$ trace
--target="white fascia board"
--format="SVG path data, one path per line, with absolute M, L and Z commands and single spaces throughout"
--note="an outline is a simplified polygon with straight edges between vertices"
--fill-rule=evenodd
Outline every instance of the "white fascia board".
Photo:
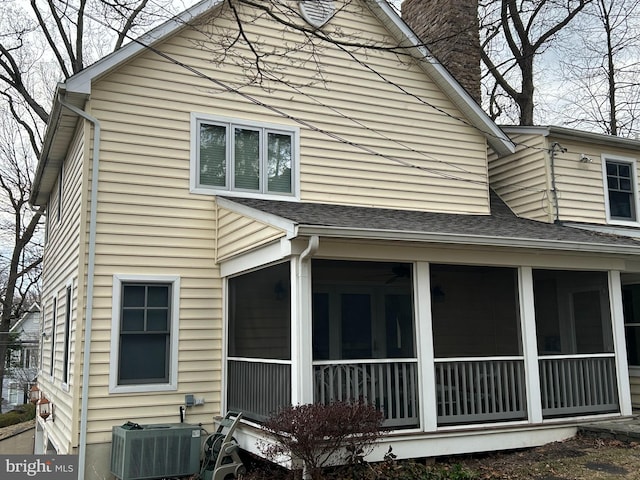
M 322 237 L 383 240 L 446 244 L 469 245 L 522 248 L 533 249 L 609 254 L 640 255 L 640 243 L 637 247 L 625 245 L 591 244 L 554 240 L 540 240 L 514 237 L 499 237 L 458 234 L 436 233 L 409 231 L 379 230 L 359 229 L 339 227 L 306 226 L 302 225 L 298 227 L 298 235 L 303 236 L 317 235 Z
M 223 278 L 229 277 L 261 267 L 265 265 L 275 263 L 291 256 L 292 252 L 291 242 L 283 237 L 279 242 L 275 242 L 248 252 L 246 252 L 220 262 L 220 273 Z
M 250 207 L 236 203 L 226 198 L 216 197 L 216 202 L 218 206 L 226 209 L 238 214 L 251 218 L 255 220 L 269 225 L 275 228 L 285 231 L 288 239 L 296 236 L 296 224 L 291 220 Z
M 500 128 L 508 134 L 510 133 L 527 134 L 537 135 L 548 136 L 550 132 L 550 128 L 547 126 L 529 126 L 507 125 L 502 125 Z
M 514 125 L 510 126 L 500 126 L 507 134 L 532 134 L 563 139 L 578 140 L 589 143 L 605 146 L 611 146 L 621 148 L 640 149 L 640 140 L 631 138 L 619 137 L 611 135 L 552 125 L 546 126 L 519 126 Z
M 391 6 L 386 1 L 374 0 L 366 0 L 370 9 L 396 37 L 405 38 L 409 41 L 407 46 L 404 41 L 401 46 L 414 47 L 422 61 L 420 63 L 430 76 L 466 116 L 472 125 L 483 133 L 494 151 L 501 156 L 510 154 L 515 152 L 515 145 L 501 129 L 484 111 L 469 94 L 449 72 L 429 51 L 426 47 L 422 46 L 420 41 L 414 33 Z
M 87 94 L 91 94 L 91 86 L 93 81 L 134 56 L 149 46 L 172 35 L 201 15 L 224 1 L 222 0 L 203 0 L 188 9 L 168 20 L 162 24 L 128 43 L 119 49 L 66 80 L 66 87 L 68 91 Z

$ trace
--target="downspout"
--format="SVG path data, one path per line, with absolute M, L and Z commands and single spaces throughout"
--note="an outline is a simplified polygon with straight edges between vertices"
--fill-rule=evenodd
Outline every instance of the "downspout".
M 309 402 L 309 398 L 313 395 L 313 386 L 311 382 L 312 375 L 305 369 L 312 366 L 312 323 L 311 314 L 312 302 L 310 270 L 310 266 L 308 260 L 317 252 L 319 245 L 319 235 L 314 235 L 309 238 L 307 248 L 302 252 L 298 258 L 299 292 L 299 299 L 298 306 L 299 310 L 298 319 L 298 324 L 299 332 L 296 336 L 298 355 L 297 381 L 301 388 L 300 393 L 303 400 Z
M 555 206 L 555 216 L 554 223 L 559 224 L 560 222 L 559 207 L 558 196 L 556 187 L 555 168 L 555 156 L 557 152 L 565 153 L 567 149 L 562 147 L 558 142 L 554 142 L 549 150 L 550 156 L 551 179 L 552 185 L 552 190 L 553 198 Z
M 309 276 L 309 267 L 305 265 L 306 261 L 312 257 L 317 251 L 319 247 L 319 235 L 314 235 L 309 238 L 307 247 L 298 258 L 298 274 L 300 277 L 300 299 L 299 304 L 300 312 L 299 316 L 301 331 L 307 333 L 302 335 L 298 335 L 299 357 L 299 362 L 301 366 L 312 366 L 312 350 L 310 342 L 312 333 L 311 320 L 311 305 L 312 301 L 311 288 L 311 284 Z M 314 375 L 305 375 L 305 371 L 299 367 L 297 369 L 299 385 L 302 385 L 303 398 L 305 398 L 305 391 L 310 394 L 313 390 L 312 385 L 306 385 Z M 304 462 L 302 479 L 307 480 L 311 478 L 308 465 Z M 309 345 L 304 345 L 306 339 Z M 303 328 L 306 324 L 307 328 Z
M 316 253 L 319 247 L 319 235 L 314 235 L 309 238 L 309 242 L 307 247 L 300 255 L 299 259 L 300 265 L 310 256 Z
M 90 346 L 92 331 L 92 317 L 95 263 L 96 227 L 97 207 L 97 198 L 99 167 L 100 127 L 99 120 L 73 105 L 67 103 L 60 95 L 58 99 L 60 104 L 94 125 L 92 169 L 89 236 L 86 303 L 84 344 L 82 377 L 81 414 L 79 449 L 78 480 L 84 480 L 85 475 L 87 424 L 90 354 Z

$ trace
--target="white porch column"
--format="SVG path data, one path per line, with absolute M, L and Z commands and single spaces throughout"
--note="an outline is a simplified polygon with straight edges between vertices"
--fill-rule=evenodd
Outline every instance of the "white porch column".
M 540 387 L 539 364 L 537 345 L 532 268 L 530 267 L 521 267 L 519 270 L 520 310 L 522 333 L 522 339 L 525 373 L 528 419 L 529 423 L 538 423 L 542 422 L 542 408 Z
M 431 307 L 431 294 L 429 264 L 425 262 L 417 262 L 415 266 L 414 283 L 416 343 L 418 358 L 419 396 L 419 404 L 422 428 L 426 431 L 437 431 L 437 406 L 432 322 Z
M 319 238 L 314 236 L 309 241 L 308 247 L 297 257 L 292 257 L 291 266 L 291 390 L 292 405 L 313 403 L 313 377 L 312 354 L 312 293 L 311 270 L 311 257 L 318 247 Z
M 632 404 L 630 390 L 629 372 L 625 336 L 621 278 L 619 271 L 609 271 L 609 286 L 612 328 L 618 389 L 618 393 L 621 415 L 632 415 Z

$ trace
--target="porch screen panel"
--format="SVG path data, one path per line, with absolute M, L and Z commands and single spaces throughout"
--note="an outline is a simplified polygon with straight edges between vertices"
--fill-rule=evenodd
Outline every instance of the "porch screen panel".
M 416 428 L 419 424 L 418 362 L 416 357 L 412 273 L 412 265 L 404 263 L 314 259 L 312 263 L 314 402 L 325 403 L 360 400 L 376 406 L 384 415 L 384 426 L 391 428 Z
M 456 425 L 521 420 L 526 418 L 526 396 L 521 342 L 517 270 L 513 268 L 500 267 L 430 264 L 430 270 L 434 349 L 435 357 L 435 380 L 438 425 Z
M 434 346 L 435 358 L 507 356 L 521 355 L 521 340 L 520 342 L 517 272 L 512 268 L 430 264 Z
M 229 279 L 229 357 L 290 360 L 290 317 L 290 268 L 287 262 Z
M 543 417 L 548 418 L 614 412 L 618 411 L 617 385 L 607 272 L 542 270 L 533 270 L 533 279 L 536 322 Z
M 539 270 L 534 270 L 533 275 L 538 351 L 540 355 L 562 355 L 613 353 L 613 338 L 609 302 L 608 281 L 607 272 Z
M 372 338 L 371 318 L 372 314 L 371 303 L 371 296 L 367 294 L 344 294 L 340 295 L 342 325 L 341 334 L 342 340 L 343 358 L 347 359 L 372 358 Z
M 314 260 L 312 266 L 313 280 L 313 357 L 314 361 L 389 358 L 415 358 L 415 345 L 411 264 L 383 262 L 321 260 Z
M 640 284 L 624 285 L 622 292 L 624 314 L 625 332 L 625 338 L 626 342 L 628 363 L 630 367 L 640 367 Z

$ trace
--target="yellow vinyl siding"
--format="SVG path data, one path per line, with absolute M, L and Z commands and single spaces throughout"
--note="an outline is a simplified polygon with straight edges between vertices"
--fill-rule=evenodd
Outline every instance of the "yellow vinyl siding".
M 488 213 L 486 143 L 482 134 L 459 119 L 460 113 L 416 64 L 401 68 L 397 57 L 387 52 L 368 50 L 366 57 L 360 52 L 355 53 L 360 65 L 334 45 L 324 44 L 320 47 L 322 78 L 313 78 L 297 64 L 287 67 L 287 84 L 266 81 L 268 91 L 254 85 L 243 85 L 241 91 L 256 99 L 256 104 L 236 94 L 223 91 L 222 87 L 152 53 L 144 53 L 94 86 L 92 97 L 93 110 L 103 122 L 104 139 L 115 144 L 103 147 L 123 155 L 146 154 L 164 166 L 170 157 L 175 164 L 189 159 L 189 112 L 196 112 L 301 127 L 301 200 L 466 213 Z M 244 82 L 241 69 L 233 65 L 224 65 L 225 72 L 211 61 L 211 54 L 197 46 L 197 42 L 207 41 L 206 37 L 192 29 L 187 29 L 159 47 L 171 56 L 232 87 Z M 355 22 L 340 14 L 331 21 L 332 28 L 340 28 L 348 37 L 377 38 L 389 35 L 368 12 L 362 11 Z M 246 26 L 248 35 L 260 35 L 260 42 L 271 42 L 278 47 L 282 45 L 281 35 L 273 25 L 260 18 Z M 189 172 L 185 167 L 178 176 L 186 182 Z M 293 117 L 285 118 L 260 102 Z M 369 66 L 387 77 L 385 82 Z M 362 28 L 363 32 L 354 32 L 353 27 Z M 217 23 L 225 20 L 214 16 Z M 304 85 L 295 88 L 296 81 Z
M 605 196 L 607 191 L 602 168 L 602 154 L 621 156 L 640 160 L 639 151 L 621 148 L 612 148 L 606 145 L 599 145 L 582 141 L 578 137 L 576 140 L 559 139 L 558 141 L 567 151 L 558 155 L 556 165 L 556 183 L 560 198 L 559 202 L 561 218 L 565 221 L 570 221 L 606 224 Z M 583 153 L 590 158 L 592 162 L 583 162 L 579 161 Z M 634 185 L 637 194 L 638 184 L 638 178 Z
M 123 423 L 123 405 L 127 405 L 125 418 L 141 423 L 175 422 L 186 393 L 205 398 L 205 406 L 189 408 L 187 421 L 211 426 L 211 416 L 220 413 L 222 369 L 222 286 L 216 261 L 281 238 L 285 232 L 221 209 L 217 218 L 215 196 L 190 193 L 190 113 L 224 116 L 300 128 L 300 198 L 306 201 L 479 214 L 488 214 L 486 139 L 483 134 L 459 119 L 460 113 L 416 63 L 403 68 L 394 54 L 380 51 L 354 52 L 361 65 L 333 45 L 321 45 L 322 77 L 313 77 L 300 65 L 287 66 L 288 85 L 269 81 L 264 86 L 244 85 L 240 90 L 257 101 L 253 102 L 150 52 L 144 52 L 93 84 L 88 111 L 101 121 L 101 135 L 90 392 L 88 419 L 88 443 L 110 442 L 111 426 Z M 153 406 L 144 394 L 109 394 L 112 323 L 113 275 L 178 275 L 181 279 L 178 390 L 154 394 Z M 209 41 L 195 29 L 187 28 L 157 47 L 163 52 L 234 88 L 244 81 L 239 68 L 228 63 L 220 67 L 211 61 L 211 54 L 196 45 L 197 41 Z M 365 9 L 356 20 L 346 20 L 341 12 L 332 21 L 333 27 L 365 39 L 389 35 Z M 247 32 L 279 48 L 283 41 L 277 26 L 262 18 L 246 24 Z M 367 64 L 387 77 L 387 82 L 367 68 Z
M 38 381 L 47 398 L 54 404 L 55 428 L 49 429 L 49 440 L 63 453 L 69 453 L 77 444 L 76 434 L 77 428 L 75 413 L 75 389 L 79 381 L 78 372 L 73 366 L 79 359 L 77 353 L 82 350 L 78 346 L 79 337 L 78 320 L 81 309 L 79 277 L 81 233 L 81 205 L 83 176 L 82 161 L 85 149 L 83 128 L 79 128 L 74 138 L 63 166 L 62 213 L 60 223 L 57 219 L 58 185 L 53 188 L 49 204 L 53 209 L 47 212 L 49 216 L 48 240 L 46 244 L 42 276 L 45 289 L 42 293 L 43 304 L 44 331 L 50 335 L 52 331 L 52 318 L 53 298 L 56 297 L 56 316 L 54 364 L 53 376 L 49 376 L 51 357 L 51 338 L 43 339 L 43 350 L 41 370 Z M 67 286 L 71 286 L 71 307 L 69 357 L 70 363 L 68 391 L 63 386 L 63 373 L 66 303 L 66 294 Z
M 573 139 L 553 137 L 553 132 L 547 136 L 542 130 L 538 133 L 518 133 L 510 130 L 510 136 L 518 148 L 515 153 L 502 158 L 491 155 L 489 161 L 489 169 L 492 188 L 500 195 L 514 212 L 521 217 L 553 223 L 556 217 L 555 201 L 552 189 L 551 160 L 549 150 L 556 141 L 566 152 L 556 148 L 554 163 L 555 182 L 558 199 L 558 214 L 561 221 L 597 224 L 606 224 L 605 196 L 606 190 L 602 170 L 602 155 L 613 155 L 640 160 L 640 156 L 636 150 L 610 146 L 582 140 L 578 132 Z M 592 162 L 580 162 L 582 155 L 589 157 Z
M 218 261 L 222 261 L 233 256 L 243 252 L 274 241 L 284 236 L 285 232 L 262 223 L 242 216 L 222 208 L 218 207 L 218 234 L 217 257 Z
M 563 140 L 559 142 L 568 151 L 557 154 L 555 163 L 556 187 L 558 191 L 560 216 L 565 221 L 574 221 L 594 223 L 606 223 L 602 170 L 602 164 L 599 156 L 590 164 L 579 162 L 580 154 L 578 153 L 583 148 L 575 143 Z M 593 146 L 588 150 L 593 152 Z
M 537 134 L 509 134 L 516 145 L 516 153 L 499 159 L 493 154 L 489 161 L 489 171 L 491 186 L 518 216 L 539 221 L 552 222 L 555 214 L 553 199 L 551 194 L 550 179 L 547 164 L 546 140 L 544 136 Z

